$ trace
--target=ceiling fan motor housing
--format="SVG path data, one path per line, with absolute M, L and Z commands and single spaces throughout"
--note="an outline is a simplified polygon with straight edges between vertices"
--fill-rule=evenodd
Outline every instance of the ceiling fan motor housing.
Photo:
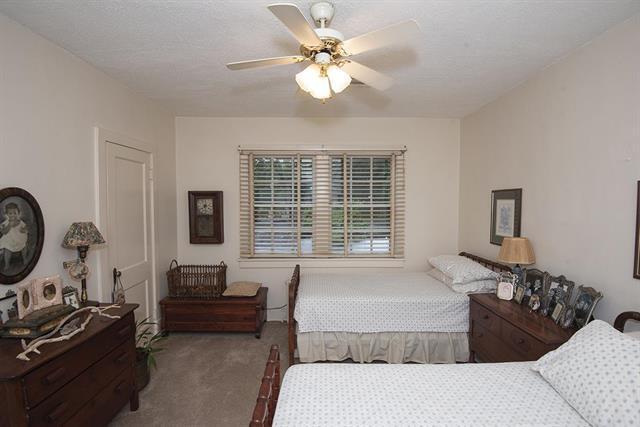
M 335 10 L 333 4 L 324 1 L 312 4 L 310 10 L 311 16 L 316 24 L 319 26 L 323 24 L 328 25 L 332 19 L 334 15 Z

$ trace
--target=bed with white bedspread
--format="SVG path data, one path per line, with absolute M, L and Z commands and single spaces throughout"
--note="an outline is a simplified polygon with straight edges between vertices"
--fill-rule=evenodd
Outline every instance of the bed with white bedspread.
M 394 363 L 416 362 L 421 363 L 451 363 L 468 361 L 469 298 L 466 294 L 458 292 L 426 272 L 407 272 L 310 273 L 301 274 L 296 266 L 290 287 L 289 298 L 289 361 L 293 361 L 293 349 L 297 347 L 299 360 L 303 362 L 352 360 L 360 362 L 369 362 L 378 360 Z M 477 266 L 486 270 L 505 271 L 508 267 L 468 254 L 463 254 L 469 263 L 472 258 Z
M 295 426 L 466 426 L 523 426 L 527 425 L 566 426 L 589 426 L 582 417 L 536 372 L 532 371 L 530 361 L 516 363 L 451 365 L 416 365 L 375 364 L 365 365 L 341 364 L 314 364 L 296 365 L 288 369 L 281 388 L 273 424 L 280 427 Z
M 340 331 L 358 333 L 431 331 L 436 332 L 468 332 L 469 324 L 469 298 L 464 294 L 457 293 L 424 272 L 405 272 L 400 274 L 396 273 L 358 274 L 306 273 L 301 278 L 301 283 L 294 315 L 298 323 L 298 333 L 321 331 L 325 332 Z

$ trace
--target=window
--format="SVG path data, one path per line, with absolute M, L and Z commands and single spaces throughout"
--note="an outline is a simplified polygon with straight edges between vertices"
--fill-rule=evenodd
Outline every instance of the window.
M 240 212 L 241 258 L 291 257 L 404 257 L 404 151 L 340 152 L 320 151 L 286 152 L 240 151 Z

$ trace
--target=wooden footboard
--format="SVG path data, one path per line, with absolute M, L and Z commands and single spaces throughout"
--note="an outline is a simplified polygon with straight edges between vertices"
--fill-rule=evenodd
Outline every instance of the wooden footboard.
M 280 367 L 280 355 L 278 345 L 273 345 L 270 350 L 269 357 L 266 364 L 257 399 L 250 424 L 250 427 L 268 427 L 272 425 L 280 389 L 281 374 Z
M 288 300 L 288 360 L 289 366 L 294 365 L 294 353 L 297 345 L 296 334 L 296 322 L 294 318 L 294 314 L 300 279 L 300 265 L 296 265 L 289 285 Z

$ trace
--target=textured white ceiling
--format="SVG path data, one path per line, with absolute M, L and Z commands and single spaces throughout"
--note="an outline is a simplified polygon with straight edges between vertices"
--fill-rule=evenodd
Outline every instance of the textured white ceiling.
M 89 62 L 134 90 L 162 103 L 179 115 L 220 116 L 400 116 L 462 117 L 494 99 L 554 61 L 640 10 L 640 0 L 593 0 L 479 1 L 475 0 L 399 1 L 358 1 L 334 0 L 336 12 L 332 25 L 348 38 L 410 18 L 416 19 L 422 28 L 420 38 L 408 44 L 359 55 L 358 61 L 395 78 L 397 84 L 384 93 L 368 87 L 354 85 L 324 105 L 297 90 L 294 77 L 302 64 L 233 72 L 225 68 L 226 62 L 299 53 L 298 45 L 285 28 L 265 7 L 275 1 L 192 1 L 130 0 L 126 1 L 32 0 L 1 0 L 0 11 Z M 311 0 L 295 2 L 308 17 Z

